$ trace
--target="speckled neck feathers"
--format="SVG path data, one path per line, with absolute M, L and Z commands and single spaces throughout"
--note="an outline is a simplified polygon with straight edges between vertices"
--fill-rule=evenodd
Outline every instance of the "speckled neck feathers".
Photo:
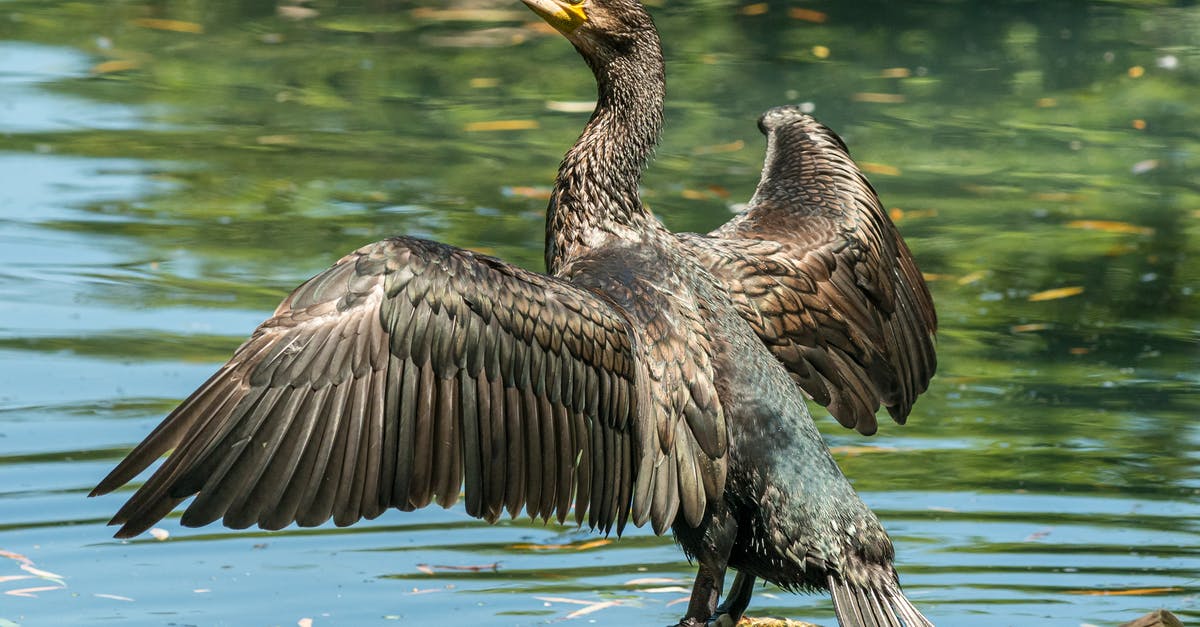
M 638 189 L 642 172 L 660 134 L 665 86 L 664 66 L 658 36 L 652 29 L 636 32 L 622 41 L 610 41 L 599 47 L 576 46 L 594 72 L 598 87 L 598 99 L 596 109 L 577 142 L 565 156 L 559 170 L 548 211 L 545 255 L 548 271 L 552 273 L 579 254 L 613 238 L 632 237 L 653 230 L 657 222 L 641 203 Z

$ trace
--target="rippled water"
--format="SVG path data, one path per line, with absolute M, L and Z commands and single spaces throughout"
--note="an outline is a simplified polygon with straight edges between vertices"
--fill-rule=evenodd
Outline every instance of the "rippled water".
M 591 98 L 590 75 L 565 42 L 544 32 L 518 2 L 411 2 L 302 3 L 66 2 L 0 1 L 0 550 L 0 624 L 297 625 L 408 623 L 528 625 L 563 620 L 660 626 L 679 617 L 693 571 L 670 541 L 637 529 L 613 543 L 580 531 L 516 520 L 489 527 L 455 509 L 397 513 L 351 527 L 269 533 L 161 525 L 170 538 L 116 542 L 103 524 L 128 493 L 88 500 L 84 494 L 177 402 L 209 374 L 292 286 L 362 243 L 400 232 L 428 236 L 540 268 L 544 198 L 559 158 L 587 116 L 569 104 Z M 868 170 L 929 278 L 942 319 L 939 374 L 906 427 L 886 424 L 875 438 L 859 438 L 816 411 L 841 465 L 892 533 L 909 595 L 940 625 L 1114 625 L 1161 606 L 1197 619 L 1200 464 L 1195 417 L 1200 410 L 1200 135 L 1200 8 L 1168 2 L 711 3 L 655 2 L 668 55 L 668 133 L 645 182 L 646 201 L 676 230 L 707 230 L 752 193 L 763 148 L 753 120 L 770 105 L 804 101 L 841 134 Z M 762 589 L 751 612 L 834 624 L 828 600 Z

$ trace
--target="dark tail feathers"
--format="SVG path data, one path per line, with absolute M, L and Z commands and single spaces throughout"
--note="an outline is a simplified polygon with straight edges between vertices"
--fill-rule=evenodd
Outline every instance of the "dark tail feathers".
M 933 623 L 926 619 L 904 595 L 898 584 L 890 583 L 880 587 L 866 588 L 853 585 L 843 581 L 835 575 L 830 575 L 828 580 L 837 618 L 841 627 L 933 627 Z

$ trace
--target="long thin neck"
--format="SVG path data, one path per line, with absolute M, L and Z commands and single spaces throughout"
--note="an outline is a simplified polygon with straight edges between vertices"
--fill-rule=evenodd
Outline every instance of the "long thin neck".
M 610 239 L 636 234 L 655 221 L 641 203 L 638 189 L 642 172 L 660 135 L 665 81 L 662 56 L 656 35 L 649 31 L 646 37 L 631 42 L 629 51 L 609 59 L 597 59 L 584 54 L 598 81 L 598 99 L 596 109 L 577 142 L 566 154 L 560 167 L 548 211 L 545 255 L 548 271 L 553 272 L 581 253 Z

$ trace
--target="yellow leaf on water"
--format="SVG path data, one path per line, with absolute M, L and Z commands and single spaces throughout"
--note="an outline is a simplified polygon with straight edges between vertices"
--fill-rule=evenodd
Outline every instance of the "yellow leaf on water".
M 986 270 L 978 270 L 967 274 L 957 279 L 957 284 L 962 285 L 967 285 L 978 281 L 986 277 L 990 272 Z
M 812 47 L 812 52 L 815 57 L 821 59 L 825 59 L 829 57 L 831 53 L 830 49 L 828 47 L 821 45 L 817 45 Z
M 537 120 L 527 119 L 525 120 L 502 120 L 479 122 L 475 122 L 467 124 L 464 130 L 468 132 L 512 131 L 515 130 L 530 130 L 539 128 L 539 124 Z
M 801 8 L 790 8 L 788 14 L 790 18 L 815 23 L 824 23 L 828 17 L 826 13 L 816 10 Z
M 607 545 L 612 543 L 612 540 L 603 538 L 576 544 L 537 544 L 527 543 L 510 545 L 509 548 L 516 550 L 575 550 L 580 551 Z
M 1084 287 L 1080 286 L 1069 286 L 1042 291 L 1032 294 L 1028 297 L 1028 301 L 1032 302 L 1036 302 L 1060 299 L 1078 295 L 1084 292 Z
M 765 2 L 761 2 L 748 5 L 742 7 L 741 12 L 743 15 L 752 16 L 761 15 L 767 13 L 769 10 L 769 4 Z
M 951 275 L 946 274 L 928 273 L 922 273 L 922 277 L 926 282 L 930 282 L 948 280 L 956 278 Z
M 896 104 L 906 102 L 905 96 L 901 94 L 882 93 L 862 92 L 853 94 L 852 98 L 854 101 L 861 102 L 885 104 Z
M 90 71 L 92 75 L 116 73 L 135 69 L 140 67 L 140 62 L 129 59 L 118 59 L 102 62 L 92 67 Z
M 1010 327 L 1010 331 L 1014 333 L 1024 333 L 1040 331 L 1049 329 L 1051 325 L 1044 323 L 1030 323 L 1026 324 L 1016 325 Z
M 880 77 L 885 78 L 908 78 L 911 74 L 910 69 L 903 67 L 896 67 L 894 68 L 886 68 L 880 72 Z
M 580 551 L 607 545 L 612 543 L 612 539 L 603 538 L 582 543 L 574 546 L 574 549 Z
M 691 200 L 703 200 L 708 198 L 708 194 L 703 191 L 684 188 L 680 193 L 683 198 Z
M 148 18 L 139 18 L 132 21 L 134 25 L 150 29 L 174 32 L 198 34 L 203 33 L 204 29 L 202 25 L 194 22 L 168 19 Z
M 859 165 L 864 171 L 877 174 L 892 176 L 897 176 L 901 174 L 901 170 L 894 166 L 872 162 L 860 162 Z
M 308 617 L 299 619 L 297 623 L 298 627 L 313 627 L 313 619 Z
M 1114 233 L 1136 234 L 1143 235 L 1153 235 L 1155 231 L 1153 228 L 1141 226 L 1121 221 L 1099 220 L 1078 220 L 1065 223 L 1068 228 L 1099 231 Z
M 1185 589 L 1178 587 L 1153 587 L 1149 588 L 1118 589 L 1114 590 L 1069 590 L 1065 592 L 1072 594 L 1090 596 L 1135 596 L 1163 594 L 1182 591 Z

